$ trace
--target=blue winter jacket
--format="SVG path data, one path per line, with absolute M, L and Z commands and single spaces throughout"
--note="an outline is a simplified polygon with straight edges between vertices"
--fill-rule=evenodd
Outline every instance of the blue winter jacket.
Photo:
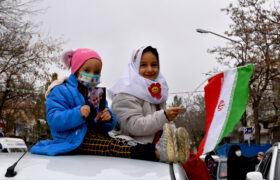
M 74 74 L 71 74 L 67 82 L 54 87 L 51 91 L 47 98 L 46 102 L 47 110 L 47 122 L 48 122 L 53 140 L 45 140 L 38 143 L 30 149 L 31 153 L 38 154 L 51 155 L 64 154 L 72 151 L 78 147 L 82 142 L 87 130 L 86 120 L 81 116 L 80 110 L 81 106 L 85 105 L 85 100 L 81 93 L 78 90 L 78 83 Z M 110 112 L 112 117 L 112 121 L 107 123 L 102 123 L 101 127 L 103 128 L 102 131 L 108 132 L 114 128 L 116 124 L 116 119 L 106 103 L 106 107 L 108 108 Z

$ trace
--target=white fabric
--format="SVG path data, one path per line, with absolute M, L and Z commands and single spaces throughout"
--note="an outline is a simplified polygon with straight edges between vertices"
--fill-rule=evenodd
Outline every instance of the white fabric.
M 235 153 L 237 157 L 241 157 L 242 153 L 240 150 L 236 151 Z
M 49 86 L 45 94 L 45 98 L 47 98 L 47 97 L 50 93 L 50 92 L 54 87 L 59 85 L 62 84 L 68 80 L 68 77 L 64 77 L 62 78 L 61 78 L 52 82 Z
M 120 80 L 119 80 L 108 89 L 108 94 L 110 99 L 114 99 L 112 98 L 117 94 L 122 93 L 126 93 L 134 96 L 149 102 L 153 104 L 158 104 L 162 103 L 166 101 L 168 97 L 168 87 L 167 83 L 165 79 L 159 71 L 159 73 L 157 77 L 154 81 L 152 81 L 143 77 L 139 74 L 140 63 L 143 50 L 148 46 L 144 46 L 135 51 L 134 51 L 127 69 L 125 71 Z M 154 83 L 156 82 L 160 83 L 161 87 L 161 93 L 162 97 L 159 99 L 155 97 L 152 97 L 148 89 L 152 83 Z

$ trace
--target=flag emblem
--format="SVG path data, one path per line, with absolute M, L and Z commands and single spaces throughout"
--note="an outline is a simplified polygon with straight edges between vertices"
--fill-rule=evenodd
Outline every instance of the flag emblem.
M 225 105 L 225 104 L 224 100 L 221 100 L 218 106 L 218 111 L 221 111 Z

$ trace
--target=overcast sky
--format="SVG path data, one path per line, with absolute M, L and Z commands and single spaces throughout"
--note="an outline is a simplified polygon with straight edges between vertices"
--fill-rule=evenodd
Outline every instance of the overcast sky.
M 83 48 L 90 48 L 96 50 L 100 55 L 104 64 L 102 72 L 101 86 L 110 87 L 114 82 L 118 80 L 126 68 L 132 53 L 134 49 L 144 45 L 151 45 L 157 48 L 160 56 L 161 66 L 161 71 L 168 83 L 170 93 L 179 92 L 191 92 L 207 78 L 203 73 L 206 73 L 214 68 L 219 66 L 216 62 L 214 55 L 207 53 L 207 49 L 227 43 L 228 41 L 211 34 L 201 34 L 196 32 L 196 28 L 206 29 L 221 34 L 227 29 L 230 22 L 229 17 L 219 9 L 227 7 L 230 1 L 220 0 L 114 0 L 44 0 L 40 3 L 40 7 L 48 7 L 45 13 L 36 17 L 36 20 L 41 21 L 40 31 L 44 33 L 49 34 L 53 37 L 62 37 L 66 42 L 63 46 L 64 50 Z M 68 76 L 71 71 L 58 71 L 59 77 Z M 203 90 L 202 86 L 199 90 Z

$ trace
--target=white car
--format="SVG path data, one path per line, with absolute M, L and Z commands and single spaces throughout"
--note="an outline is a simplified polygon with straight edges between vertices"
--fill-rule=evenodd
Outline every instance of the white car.
M 275 144 L 272 147 L 266 151 L 262 160 L 258 165 L 255 172 L 251 172 L 247 173 L 247 180 L 280 180 L 280 142 L 279 142 Z
M 171 164 L 165 163 L 131 159 L 123 158 L 88 155 L 67 155 L 49 156 L 32 154 L 28 152 L 23 156 L 23 153 L 9 153 L 8 151 L 0 153 L 0 179 L 18 180 L 16 179 L 41 180 L 45 179 L 52 180 L 60 180 L 64 179 L 71 180 L 77 180 L 81 179 L 86 180 L 92 179 L 105 180 L 130 180 L 145 179 L 158 180 L 156 179 L 165 180 L 175 179 L 178 180 L 182 179 L 184 180 L 188 179 L 187 175 L 181 165 L 177 163 Z M 7 169 L 16 163 L 14 170 L 14 171 L 10 168 L 9 175 L 14 177 L 6 177 Z M 20 159 L 20 160 L 17 164 L 16 162 Z
M 27 151 L 27 147 L 23 139 L 18 138 L 4 137 L 0 137 L 0 152 L 9 152 L 7 153 L 16 152 L 23 152 Z

